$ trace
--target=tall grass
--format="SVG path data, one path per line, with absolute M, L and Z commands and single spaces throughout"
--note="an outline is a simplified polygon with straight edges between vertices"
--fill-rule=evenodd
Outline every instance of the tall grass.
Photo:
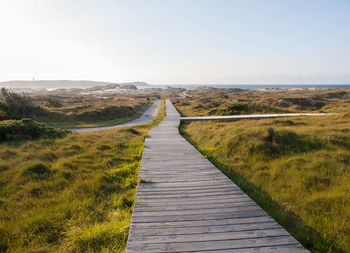
M 273 113 L 311 112 L 343 112 L 350 109 L 350 89 L 340 89 L 300 90 L 289 90 L 283 89 L 279 90 L 263 91 L 248 89 L 241 90 L 233 89 L 214 89 L 210 91 L 206 90 L 203 92 L 187 91 L 193 97 L 179 98 L 172 98 L 172 101 L 180 111 L 181 116 L 229 115 L 250 114 L 262 113 L 260 114 Z
M 42 123 L 37 122 L 31 119 L 24 119 L 20 120 L 6 120 L 0 121 L 0 142 L 7 141 L 19 140 L 28 139 L 36 139 L 45 137 L 46 138 L 57 138 L 65 136 L 69 131 L 54 128 L 46 125 Z
M 349 114 L 343 114 L 338 116 L 293 118 L 293 120 L 251 120 L 232 122 L 194 122 L 182 125 L 181 130 L 182 134 L 218 167 L 282 225 L 305 246 L 313 252 L 350 252 L 350 141 Z
M 78 134 L 72 133 L 61 139 L 43 139 L 18 142 L 8 142 L 0 145 L 0 252 L 58 252 L 121 252 L 125 249 L 138 177 L 138 173 L 145 136 L 150 129 L 164 118 L 165 110 L 163 105 L 157 119 L 151 123 L 131 128 L 123 128 L 105 131 Z
M 46 123 L 55 127 L 63 128 L 86 127 L 95 127 L 112 125 L 119 124 L 125 122 L 130 121 L 139 117 L 150 105 L 150 103 L 139 102 L 129 106 L 118 105 L 114 105 L 94 106 L 91 108 L 67 108 L 51 109 L 40 107 L 35 107 L 33 110 L 33 118 Z

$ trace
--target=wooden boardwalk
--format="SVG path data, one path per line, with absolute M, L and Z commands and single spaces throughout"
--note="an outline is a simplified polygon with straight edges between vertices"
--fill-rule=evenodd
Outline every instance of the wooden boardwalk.
M 167 116 L 163 122 L 149 133 L 150 138 L 146 138 L 140 170 L 140 176 L 141 182 L 138 187 L 127 247 L 127 253 L 138 252 L 308 252 L 295 239 L 224 175 L 179 134 L 178 129 L 181 117 L 168 99 L 166 105 Z
M 242 115 L 238 115 L 218 116 L 209 116 L 189 117 L 181 117 L 180 120 L 181 122 L 196 121 L 230 121 L 248 119 L 258 119 L 279 118 L 291 117 L 310 116 L 324 116 L 339 115 L 336 113 L 286 113 L 282 114 L 260 114 Z

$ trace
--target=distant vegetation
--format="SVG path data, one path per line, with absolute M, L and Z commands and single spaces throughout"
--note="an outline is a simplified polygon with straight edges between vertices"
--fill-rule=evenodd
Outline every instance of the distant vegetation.
M 276 103 L 283 97 L 316 97 L 316 101 L 323 101 L 322 110 L 341 113 L 336 116 L 314 117 L 304 117 L 289 119 L 246 120 L 231 122 L 195 122 L 181 125 L 181 133 L 261 206 L 312 252 L 350 252 L 350 124 L 350 100 L 346 92 L 331 92 L 326 90 L 321 92 L 305 91 L 302 95 L 297 92 L 250 92 L 246 91 L 229 93 L 225 96 L 214 94 L 195 95 L 192 104 L 190 98 L 176 100 L 177 107 L 184 115 L 191 115 L 191 109 L 200 101 L 207 106 L 217 104 L 209 109 L 194 109 L 193 115 L 204 114 L 208 115 L 211 110 L 216 110 L 217 114 L 225 113 L 224 108 L 230 108 L 227 104 L 235 98 L 249 100 L 241 103 L 249 103 L 249 105 L 231 107 L 229 114 L 248 113 L 255 111 L 256 105 L 250 112 L 249 107 L 256 103 L 266 108 L 264 102 L 277 96 Z M 308 111 L 314 111 L 317 104 L 313 103 L 308 107 L 303 108 Z M 296 111 L 298 106 L 291 105 L 283 107 L 291 111 Z M 276 109 L 282 107 L 271 103 Z M 302 101 L 297 99 L 292 99 L 288 101 Z
M 46 106 L 48 107 L 55 108 L 59 108 L 63 106 L 63 104 L 60 100 L 53 98 L 49 98 L 51 97 L 47 98 L 47 101 Z
M 219 109 L 213 109 L 208 112 L 209 115 L 235 115 L 261 113 L 285 113 L 290 111 L 272 107 L 264 104 L 248 103 L 234 103 L 223 107 Z
M 197 116 L 220 115 L 227 115 L 279 113 L 308 112 L 318 112 L 323 111 L 340 112 L 344 111 L 343 106 L 347 106 L 347 102 L 349 97 L 349 90 L 345 89 L 335 91 L 333 90 L 276 90 L 268 91 L 251 90 L 229 89 L 221 89 L 207 88 L 186 92 L 193 97 L 171 99 L 178 108 L 183 116 Z
M 90 81 L 86 81 L 82 80 L 78 81 L 66 80 L 34 80 L 32 81 L 12 81 L 0 82 L 0 87 L 25 88 L 32 88 L 34 87 L 43 89 L 50 88 L 65 88 L 69 87 L 74 88 L 79 88 L 84 87 L 89 88 L 99 86 L 103 87 L 104 86 L 110 85 L 114 86 L 123 85 L 128 85 L 147 86 L 148 84 L 144 82 L 136 82 L 116 83 L 106 82 Z
M 100 126 L 117 124 L 132 120 L 140 116 L 147 108 L 150 104 L 151 100 L 144 98 L 133 98 L 133 100 L 121 103 L 114 102 L 110 104 L 106 104 L 103 99 L 97 98 L 93 100 L 87 105 L 65 106 L 63 99 L 59 99 L 54 97 L 45 97 L 43 104 L 34 104 L 35 98 L 12 92 L 9 89 L 1 88 L 0 113 L 0 120 L 32 118 L 38 121 L 43 122 L 56 127 L 66 128 Z M 81 100 L 81 98 L 73 96 L 72 100 Z
M 144 140 L 150 128 L 161 121 L 165 114 L 163 103 L 161 112 L 156 121 L 148 124 L 131 128 L 123 128 L 105 131 L 80 134 L 72 133 L 60 139 L 52 139 L 44 138 L 16 143 L 1 143 L 0 151 L 0 252 L 121 252 L 125 250 L 138 178 L 138 173 Z
M 48 110 L 42 107 L 36 107 L 35 109 L 34 118 L 38 120 L 46 123 L 56 127 L 72 128 L 75 127 L 84 127 L 99 126 L 112 125 L 130 121 L 138 117 L 147 109 L 150 104 L 148 103 L 139 103 L 132 106 L 115 105 L 99 106 L 95 106 L 87 108 L 61 108 L 54 110 Z

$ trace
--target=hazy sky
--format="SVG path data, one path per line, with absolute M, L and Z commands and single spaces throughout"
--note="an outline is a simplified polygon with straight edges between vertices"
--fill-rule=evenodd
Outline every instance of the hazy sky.
M 174 0 L 0 0 L 0 81 L 12 80 L 47 79 L 97 80 L 118 82 L 140 80 L 155 84 L 168 83 L 232 83 L 350 83 L 350 0 Z

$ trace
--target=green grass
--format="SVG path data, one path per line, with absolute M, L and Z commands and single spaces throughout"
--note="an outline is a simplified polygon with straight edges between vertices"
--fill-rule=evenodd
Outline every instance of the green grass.
M 125 117 L 116 118 L 111 120 L 101 120 L 81 121 L 75 120 L 65 121 L 59 122 L 61 121 L 46 121 L 48 125 L 58 128 L 68 129 L 77 128 L 99 127 L 116 125 L 131 121 L 135 119 L 136 119 L 142 115 L 143 111 L 139 111 L 133 115 Z
M 33 120 L 31 119 L 24 119 L 20 120 L 6 120 L 0 121 L 0 142 L 9 141 L 18 141 L 28 139 L 37 139 L 45 137 L 46 138 L 55 138 L 64 137 L 69 131 L 54 128 Z
M 350 108 L 350 89 L 344 89 L 288 90 L 284 89 L 271 91 L 262 91 L 250 89 L 239 90 L 233 89 L 212 89 L 214 90 L 201 92 L 187 91 L 193 97 L 179 98 L 172 98 L 172 101 L 180 111 L 181 115 L 186 117 L 195 116 L 222 115 L 229 115 L 278 113 L 309 112 L 338 112 L 342 113 Z
M 150 105 L 149 103 L 140 103 L 129 106 L 104 106 L 96 107 L 85 109 L 80 109 L 76 112 L 74 108 L 72 110 L 68 110 L 68 112 L 66 108 L 59 109 L 55 111 L 39 109 L 34 118 L 47 124 L 54 127 L 61 128 L 73 128 L 96 127 L 107 126 L 119 124 L 133 120 L 141 116 L 142 114 Z
M 1 89 L 0 104 L 0 120 L 19 120 L 25 118 L 31 118 L 37 121 L 42 122 L 54 127 L 58 128 L 97 127 L 114 125 L 130 121 L 139 117 L 151 104 L 152 99 L 143 97 L 125 97 L 123 101 L 116 101 L 121 99 L 116 97 L 115 100 L 111 97 L 100 97 L 91 98 L 73 94 L 71 98 L 69 99 L 71 103 L 63 103 L 62 101 L 67 99 L 60 100 L 50 97 L 45 98 L 45 104 L 32 98 L 25 95 L 17 94 L 3 88 Z
M 72 133 L 61 139 L 51 139 L 43 138 L 36 140 L 7 142 L 0 145 L 0 252 L 121 252 L 125 250 L 138 178 L 138 173 L 144 141 L 149 130 L 165 117 L 164 102 L 160 113 L 155 121 L 147 124 L 131 128 L 124 128 L 88 133 Z
M 219 116 L 228 115 L 242 115 L 246 114 L 273 113 L 286 113 L 290 112 L 289 110 L 281 109 L 263 104 L 249 103 L 233 103 L 222 107 L 218 109 L 216 108 L 211 109 L 209 108 L 202 107 L 200 108 L 207 109 L 208 109 L 208 115 L 221 115 Z
M 278 120 L 274 119 L 258 120 L 250 120 L 231 122 L 195 122 L 181 125 L 181 133 L 201 152 L 238 185 L 273 217 L 305 246 L 313 252 L 350 252 L 350 129 L 349 125 L 350 116 L 348 113 L 337 116 L 315 117 L 306 117 Z

